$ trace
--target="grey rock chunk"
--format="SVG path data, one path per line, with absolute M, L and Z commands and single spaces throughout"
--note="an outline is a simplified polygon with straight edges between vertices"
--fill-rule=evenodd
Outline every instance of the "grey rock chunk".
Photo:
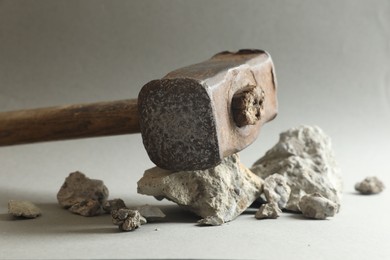
M 340 206 L 340 202 L 342 191 L 342 182 L 339 169 L 336 163 L 331 145 L 330 139 L 319 127 L 303 126 L 289 130 L 280 134 L 279 142 L 254 164 L 251 170 L 256 174 L 264 179 L 273 174 L 278 173 L 282 175 L 287 179 L 287 183 L 291 189 L 290 197 L 285 208 L 289 210 L 299 212 L 299 201 L 303 195 L 317 192 Z
M 275 173 L 267 177 L 264 181 L 264 194 L 268 202 L 278 203 L 277 204 L 280 209 L 284 209 L 286 207 L 290 194 L 291 190 L 287 183 L 287 181 L 285 177 L 279 174 Z
M 304 195 L 301 199 L 299 203 L 299 206 L 304 216 L 308 218 L 319 219 L 326 219 L 327 217 L 331 217 L 335 215 L 338 211 L 338 205 L 330 200 L 324 197 L 320 194 L 319 193 L 316 193 L 312 194 Z
M 383 182 L 376 177 L 374 176 L 372 177 L 368 177 L 363 180 L 363 181 L 356 183 L 355 188 L 355 190 L 361 193 L 362 194 L 368 195 L 373 194 L 377 194 L 381 192 L 385 189 L 385 186 Z
M 255 216 L 258 219 L 275 219 L 279 217 L 282 212 L 277 203 L 273 202 L 268 203 L 264 204 L 263 204 L 256 213 Z
M 101 214 L 102 211 L 100 209 L 102 205 L 107 199 L 109 192 L 103 181 L 99 180 L 91 179 L 87 177 L 82 173 L 77 171 L 69 174 L 64 183 L 60 189 L 57 195 L 57 199 L 60 205 L 65 208 L 71 208 L 71 211 L 77 214 L 81 214 L 84 216 L 91 216 L 94 214 Z M 95 208 L 99 204 L 99 211 Z
M 148 195 L 154 196 L 158 198 L 166 198 L 191 211 L 205 219 L 220 219 L 223 221 L 207 221 L 207 223 L 218 225 L 233 220 L 245 210 L 254 201 L 262 194 L 263 180 L 251 172 L 250 170 L 240 163 L 238 155 L 233 155 L 224 159 L 222 163 L 210 169 L 194 171 L 185 171 L 173 172 L 156 167 L 145 171 L 144 175 L 138 182 L 138 193 Z
M 114 199 L 105 201 L 103 204 L 103 210 L 108 213 L 112 213 L 110 212 L 115 209 L 126 208 L 126 206 L 123 200 L 118 198 L 119 199 Z
M 137 209 L 144 218 L 148 221 L 156 221 L 161 220 L 161 219 L 166 217 L 166 215 L 162 212 L 160 208 L 154 206 L 146 205 L 142 205 L 144 206 L 137 207 Z
M 100 202 L 96 200 L 91 199 L 87 199 L 75 204 L 69 208 L 69 211 L 73 213 L 88 217 L 95 216 L 102 214 L 102 208 Z
M 35 218 L 41 215 L 41 211 L 36 205 L 29 201 L 19 200 L 10 200 L 8 203 L 8 213 L 13 216 L 16 217 L 31 218 Z
M 111 211 L 112 221 L 114 225 L 118 225 L 119 229 L 122 231 L 132 231 L 140 227 L 142 223 L 141 220 L 141 216 L 139 212 L 135 210 L 131 210 L 126 208 L 122 208 L 120 209 L 115 209 Z

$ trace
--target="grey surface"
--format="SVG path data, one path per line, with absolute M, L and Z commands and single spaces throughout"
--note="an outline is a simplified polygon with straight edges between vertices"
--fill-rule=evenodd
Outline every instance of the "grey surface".
M 353 188 L 355 182 L 374 174 L 390 186 L 389 156 L 390 152 L 390 1 L 365 1 L 144 1 L 0 1 L 0 111 L 43 106 L 109 100 L 135 97 L 143 84 L 176 68 L 201 61 L 220 51 L 252 47 L 268 50 L 274 59 L 279 86 L 279 115 L 273 122 L 265 126 L 259 139 L 241 154 L 242 161 L 249 166 L 277 141 L 280 131 L 302 124 L 316 124 L 331 136 L 344 179 L 345 185 L 341 211 L 336 217 L 325 221 L 304 220 L 300 215 L 284 214 L 276 220 L 255 220 L 253 211 L 222 227 L 200 228 L 194 225 L 197 219 L 168 202 L 161 202 L 136 194 L 136 183 L 146 169 L 153 166 L 143 149 L 140 135 L 133 135 L 0 148 L 0 258 L 153 258 L 322 259 L 385 259 L 390 257 L 390 249 L 387 245 L 389 234 L 390 195 L 388 190 L 374 196 L 357 195 Z M 146 225 L 131 233 L 118 233 L 108 217 L 86 218 L 71 214 L 57 206 L 56 194 L 67 174 L 78 169 L 92 178 L 103 180 L 110 190 L 110 198 L 122 197 L 130 207 L 147 203 L 159 206 L 167 211 L 168 222 Z M 6 213 L 8 199 L 29 199 L 43 209 L 43 216 L 35 220 L 11 221 Z

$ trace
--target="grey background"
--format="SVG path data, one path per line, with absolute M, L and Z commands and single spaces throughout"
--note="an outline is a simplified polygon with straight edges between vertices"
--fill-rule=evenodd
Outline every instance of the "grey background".
M 153 166 L 143 149 L 140 135 L 134 135 L 28 145 L 0 148 L 0 258 L 264 258 L 327 259 L 331 258 L 382 259 L 390 256 L 389 248 L 386 244 L 390 231 L 387 218 L 390 212 L 389 191 L 375 197 L 362 197 L 353 193 L 354 182 L 374 174 L 390 184 L 388 160 L 390 147 L 390 2 L 385 0 L 361 1 L 312 1 L 306 0 L 280 1 L 5 1 L 0 3 L 0 111 L 65 104 L 134 98 L 146 82 L 163 76 L 171 70 L 207 59 L 217 52 L 245 48 L 259 48 L 267 50 L 274 60 L 278 81 L 279 116 L 265 126 L 259 139 L 241 154 L 242 161 L 249 166 L 277 141 L 280 131 L 303 124 L 318 125 L 332 138 L 336 157 L 341 167 L 345 184 L 343 207 L 339 215 L 328 221 L 303 220 L 298 216 L 286 214 L 274 221 L 256 221 L 251 214 L 245 214 L 234 221 L 221 227 L 199 228 L 194 225 L 196 219 L 167 201 L 159 202 L 136 193 L 136 183 L 146 169 Z M 104 180 L 112 197 L 122 197 L 130 206 L 148 203 L 160 206 L 170 213 L 170 222 L 145 226 L 133 233 L 117 233 L 108 216 L 93 218 L 84 218 L 70 214 L 56 206 L 56 194 L 67 174 L 77 169 L 91 177 Z M 31 199 L 45 209 L 44 217 L 31 221 L 12 221 L 6 216 L 8 199 Z

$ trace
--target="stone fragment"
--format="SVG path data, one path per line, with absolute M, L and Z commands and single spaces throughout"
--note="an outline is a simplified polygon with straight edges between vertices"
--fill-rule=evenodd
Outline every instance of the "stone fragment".
M 88 217 L 100 215 L 102 214 L 102 208 L 100 202 L 96 200 L 91 199 L 87 199 L 75 204 L 68 209 L 70 212 L 84 216 Z
M 41 211 L 36 205 L 29 201 L 17 200 L 10 200 L 8 203 L 8 213 L 13 216 L 16 217 L 30 218 L 35 218 L 41 215 Z
M 270 202 L 277 203 L 277 204 L 280 209 L 284 209 L 286 207 L 290 194 L 291 190 L 287 183 L 286 178 L 283 176 L 279 174 L 275 173 L 267 177 L 264 181 L 264 188 L 263 186 L 265 196 L 267 201 Z
M 99 180 L 91 179 L 87 177 L 82 173 L 77 171 L 72 173 L 66 178 L 64 183 L 60 189 L 57 195 L 57 199 L 60 205 L 65 208 L 70 208 L 73 206 L 72 212 L 79 214 L 84 214 L 91 216 L 95 213 L 103 211 L 99 210 L 95 209 L 98 204 L 101 209 L 102 205 L 107 199 L 109 192 L 103 181 Z
M 126 208 L 123 208 L 119 209 L 115 209 L 111 211 L 112 221 L 114 225 L 118 225 L 119 229 L 122 231 L 132 231 L 136 229 L 141 226 L 141 217 L 140 213 L 136 210 L 131 210 Z
M 375 194 L 382 192 L 385 188 L 385 186 L 383 182 L 376 177 L 374 176 L 372 177 L 368 177 L 363 180 L 363 181 L 356 183 L 355 188 L 355 190 L 361 193 L 366 195 Z
M 156 221 L 161 220 L 161 219 L 166 217 L 166 215 L 162 212 L 160 208 L 154 206 L 146 205 L 142 205 L 144 206 L 137 207 L 137 209 L 144 218 L 146 218 L 147 221 Z
M 103 204 L 103 210 L 108 213 L 112 213 L 110 212 L 115 209 L 126 208 L 126 206 L 123 200 L 118 198 L 119 199 L 114 199 L 105 201 Z
M 207 217 L 202 219 L 198 221 L 198 224 L 202 226 L 218 226 L 224 224 L 224 220 L 217 216 L 209 216 Z
M 147 224 L 147 219 L 145 218 L 141 215 L 140 217 L 140 221 L 141 225 Z
M 289 130 L 280 134 L 279 142 L 254 164 L 251 170 L 256 174 L 264 179 L 273 174 L 278 173 L 284 176 L 291 189 L 290 197 L 287 202 L 285 209 L 299 212 L 299 201 L 303 195 L 317 192 L 340 206 L 340 202 L 342 191 L 342 182 L 338 167 L 335 160 L 331 145 L 330 139 L 319 127 L 303 126 Z
M 331 217 L 335 215 L 338 211 L 338 205 L 332 201 L 324 197 L 319 193 L 315 193 L 311 194 L 305 195 L 300 199 L 299 206 L 301 211 L 304 216 L 308 218 L 319 219 L 326 219 L 327 217 Z
M 250 170 L 240 163 L 238 155 L 233 155 L 224 159 L 221 164 L 206 170 L 173 172 L 156 167 L 145 171 L 144 175 L 138 182 L 138 193 L 153 196 L 157 198 L 166 198 L 206 219 L 205 221 L 211 225 L 219 225 L 234 219 L 250 206 L 252 202 L 258 198 L 262 192 L 263 180 L 251 172 Z M 223 221 L 210 221 L 207 219 L 220 219 Z
M 268 202 L 270 203 L 263 204 L 256 213 L 255 216 L 258 219 L 267 219 L 265 218 L 271 219 L 275 219 L 279 217 L 282 212 L 280 208 L 276 202 Z

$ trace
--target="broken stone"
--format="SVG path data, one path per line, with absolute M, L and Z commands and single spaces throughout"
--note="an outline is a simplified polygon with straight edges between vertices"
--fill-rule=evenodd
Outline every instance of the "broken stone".
M 328 217 L 333 217 L 338 211 L 338 205 L 332 201 L 324 197 L 319 193 L 316 193 L 312 194 L 304 195 L 301 199 L 299 203 L 299 206 L 301 211 L 304 216 L 308 218 L 319 219 L 325 219 Z
M 141 215 L 140 217 L 140 221 L 141 225 L 147 224 L 147 219 L 145 218 Z
M 265 196 L 267 201 L 270 202 L 277 203 L 277 204 L 280 209 L 284 209 L 286 207 L 290 194 L 291 190 L 287 183 L 286 178 L 283 176 L 279 174 L 275 173 L 267 177 L 264 181 L 264 188 L 263 186 Z
M 197 223 L 202 226 L 218 226 L 224 224 L 224 220 L 217 216 L 210 216 L 208 217 L 207 217 L 198 221 Z
M 35 218 L 41 215 L 41 211 L 36 205 L 29 201 L 11 200 L 8 203 L 8 213 L 13 216 L 16 217 L 30 218 Z
M 218 225 L 233 220 L 245 210 L 259 197 L 262 192 L 263 180 L 254 174 L 239 161 L 239 156 L 235 154 L 224 159 L 221 164 L 206 170 L 174 172 L 155 167 L 144 172 L 144 176 L 138 181 L 138 193 L 168 199 L 204 218 L 204 223 L 212 225 Z
M 148 205 L 144 205 L 144 206 L 137 207 L 137 209 L 144 218 L 146 218 L 147 221 L 156 221 L 161 220 L 161 219 L 166 217 L 166 215 L 162 212 L 160 208 L 153 206 Z
M 105 201 L 103 204 L 103 210 L 108 213 L 112 213 L 110 212 L 115 209 L 126 208 L 126 206 L 123 200 L 118 198 L 119 199 L 114 199 Z
M 118 226 L 121 231 L 132 231 L 140 227 L 141 225 L 141 217 L 140 213 L 136 210 L 131 210 L 126 208 L 122 208 L 120 209 L 115 209 L 111 211 L 112 219 L 113 224 Z
M 57 198 L 60 205 L 65 208 L 73 208 L 71 211 L 78 214 L 84 214 L 91 216 L 97 212 L 101 213 L 102 211 L 96 209 L 97 205 L 101 208 L 103 203 L 105 202 L 108 196 L 109 192 L 107 188 L 101 180 L 90 179 L 80 172 L 73 172 L 66 178 L 64 183 L 57 194 Z
M 91 199 L 87 199 L 75 204 L 69 208 L 69 211 L 73 213 L 88 217 L 100 215 L 102 214 L 102 208 L 100 202 L 96 200 Z
M 282 212 L 280 208 L 276 202 L 268 202 L 270 203 L 263 204 L 256 213 L 255 216 L 258 219 L 275 219 L 279 217 Z
M 289 130 L 280 134 L 279 142 L 254 164 L 251 170 L 256 174 L 264 179 L 271 175 L 278 173 L 284 176 L 291 189 L 290 196 L 285 207 L 288 210 L 299 212 L 299 201 L 303 195 L 317 192 L 340 206 L 340 202 L 342 191 L 342 182 L 339 169 L 336 163 L 331 145 L 330 139 L 319 127 L 303 126 Z
M 368 177 L 363 180 L 355 185 L 355 190 L 361 193 L 362 194 L 368 195 L 371 194 L 377 194 L 383 191 L 385 187 L 384 183 L 376 177 L 374 176 L 372 177 Z

